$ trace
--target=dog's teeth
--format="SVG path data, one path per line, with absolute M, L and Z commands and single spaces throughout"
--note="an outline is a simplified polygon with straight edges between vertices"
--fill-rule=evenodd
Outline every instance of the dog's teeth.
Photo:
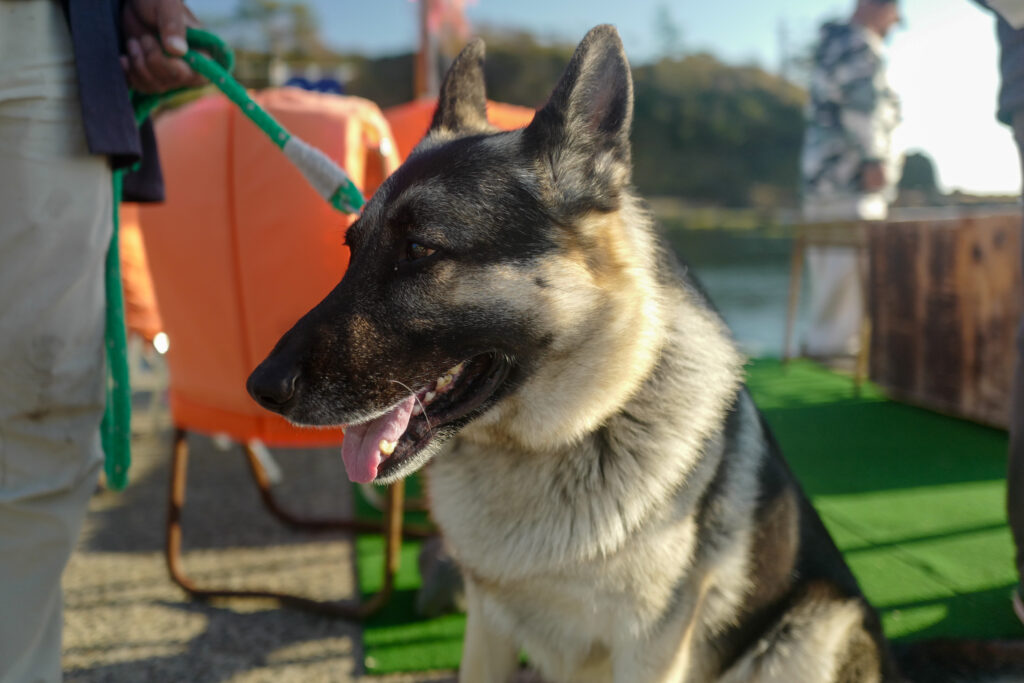
M 451 384 L 454 378 L 451 374 L 447 374 L 440 378 L 436 382 L 436 390 L 440 391 L 442 390 Z
M 437 394 L 433 391 L 428 391 L 424 397 L 424 404 L 428 404 L 435 399 Z
M 456 376 L 464 370 L 465 364 L 465 360 L 449 370 L 447 375 Z
M 412 416 L 416 416 L 420 415 L 423 411 L 423 410 L 419 402 L 417 401 L 412 410 Z
M 386 457 L 391 455 L 394 451 L 396 446 L 396 442 L 385 440 L 387 439 L 382 439 L 379 444 L 379 449 L 382 454 Z

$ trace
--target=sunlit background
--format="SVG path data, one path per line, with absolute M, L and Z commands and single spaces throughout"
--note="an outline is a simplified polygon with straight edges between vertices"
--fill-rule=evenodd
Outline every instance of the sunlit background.
M 925 151 L 935 162 L 940 189 L 977 193 L 1011 194 L 1020 191 L 1020 172 L 1011 133 L 994 118 L 999 82 L 997 45 L 992 15 L 968 0 L 902 0 L 905 25 L 891 36 L 890 80 L 903 99 L 904 123 L 897 135 L 897 143 L 905 149 Z M 807 53 L 822 20 L 848 16 L 854 0 L 718 0 L 714 2 L 643 0 L 624 2 L 613 0 L 467 0 L 465 14 L 472 28 L 524 29 L 544 40 L 574 42 L 598 22 L 617 25 L 632 63 L 639 65 L 665 55 L 706 51 L 731 64 L 756 64 L 767 70 L 796 78 L 789 63 Z M 378 56 L 415 51 L 418 41 L 417 5 L 409 0 L 309 0 L 325 43 L 339 51 Z M 238 0 L 192 0 L 189 4 L 202 19 L 225 17 L 238 9 Z

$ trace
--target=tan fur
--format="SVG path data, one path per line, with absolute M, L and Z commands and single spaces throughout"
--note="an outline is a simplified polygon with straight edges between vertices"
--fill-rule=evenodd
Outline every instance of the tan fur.
M 619 212 L 587 217 L 559 252 L 531 268 L 498 265 L 462 274 L 452 294 L 459 304 L 525 307 L 554 338 L 547 360 L 524 385 L 463 430 L 430 468 L 428 482 L 432 509 L 467 580 L 469 616 L 461 682 L 501 683 L 511 674 L 521 647 L 549 683 L 732 683 L 742 681 L 832 683 L 851 642 L 864 637 L 862 602 L 825 597 L 810 599 L 786 618 L 802 639 L 798 646 L 753 651 L 722 675 L 709 639 L 741 622 L 752 591 L 751 572 L 764 570 L 754 556 L 754 521 L 763 451 L 757 412 L 747 397 L 736 406 L 743 427 L 732 434 L 730 474 L 707 505 L 719 528 L 714 544 L 698 552 L 697 506 L 723 454 L 719 433 L 740 384 L 742 361 L 722 323 L 692 291 L 659 283 L 654 274 L 656 253 L 646 215 L 628 198 Z M 646 429 L 629 458 L 598 468 L 602 445 L 596 435 L 612 416 L 648 406 L 651 377 L 667 352 L 677 368 L 666 396 L 672 417 Z M 785 496 L 768 512 L 780 538 L 795 541 L 797 512 L 793 496 Z M 796 547 L 786 545 L 773 572 L 790 572 Z M 534 284 L 538 275 L 549 284 L 541 289 Z
M 822 600 L 811 596 L 787 614 L 784 624 L 790 629 L 787 647 L 760 650 L 751 653 L 735 665 L 720 679 L 720 683 L 789 683 L 805 681 L 834 681 L 838 673 L 839 663 L 850 644 L 862 636 L 863 607 L 853 600 L 829 599 Z M 864 672 L 858 683 L 877 683 L 879 676 Z
M 624 404 L 648 374 L 657 359 L 664 339 L 664 304 L 652 278 L 651 256 L 653 247 L 638 206 L 632 203 L 619 212 L 587 218 L 579 231 L 589 236 L 589 245 L 574 244 L 559 257 L 544 260 L 534 273 L 513 273 L 494 269 L 468 280 L 453 293 L 455 302 L 480 301 L 481 288 L 500 298 L 503 305 L 526 305 L 541 315 L 541 324 L 553 333 L 556 342 L 551 351 L 562 360 L 543 370 L 530 385 L 464 429 L 462 437 L 480 445 L 515 444 L 529 451 L 553 451 L 577 441 Z M 528 291 L 535 277 L 542 277 L 550 286 L 540 292 Z M 572 329 L 580 319 L 601 322 L 598 329 Z
M 558 219 L 544 227 L 546 251 L 500 264 L 453 262 L 437 268 L 435 281 L 458 311 L 493 311 L 529 326 L 524 361 L 504 395 L 464 427 L 427 471 L 431 508 L 467 581 L 468 622 L 460 682 L 503 683 L 514 671 L 520 647 L 549 683 L 782 683 L 834 683 L 871 658 L 865 603 L 826 581 L 803 594 L 796 575 L 801 513 L 795 487 L 781 484 L 777 458 L 749 396 L 741 390 L 743 361 L 723 323 L 689 281 L 676 280 L 655 239 L 650 219 L 629 191 L 628 137 L 632 87 L 625 55 L 612 26 L 594 28 L 581 43 L 558 86 L 521 141 L 537 152 L 522 187 L 534 187 Z M 435 119 L 469 127 L 482 110 L 481 45 L 467 47 L 449 72 Z M 424 145 L 436 145 L 450 133 L 436 126 Z M 768 550 L 770 567 L 762 567 L 757 549 Z M 576 202 L 588 202 L 595 209 L 581 215 Z M 768 506 L 760 510 L 762 481 Z
M 526 274 L 507 266 L 490 270 L 488 287 L 473 281 L 453 293 L 464 301 L 499 296 L 504 305 L 527 300 L 556 337 L 548 365 L 537 370 L 527 384 L 464 430 L 446 453 L 432 464 L 429 481 L 432 509 L 465 572 L 473 599 L 463 681 L 498 681 L 502 678 L 478 678 L 481 657 L 503 660 L 521 644 L 551 681 L 617 681 L 676 680 L 674 670 L 690 670 L 688 654 L 672 669 L 689 624 L 698 617 L 704 625 L 728 621 L 743 596 L 732 587 L 741 586 L 749 535 L 741 534 L 724 545 L 717 566 L 691 567 L 678 559 L 692 556 L 697 541 L 694 510 L 710 471 L 692 472 L 701 448 L 717 430 L 740 382 L 742 361 L 718 319 L 695 300 L 663 289 L 653 277 L 655 250 L 645 216 L 631 200 L 620 213 L 589 218 L 579 231 L 588 237 Z M 607 481 L 592 481 L 593 496 L 559 489 L 590 477 L 597 452 L 592 433 L 614 412 L 626 409 L 657 363 L 668 337 L 687 339 L 691 356 L 683 361 L 701 368 L 690 385 L 673 386 L 672 400 L 681 402 L 679 423 L 665 425 L 635 463 L 606 473 Z M 675 598 L 673 587 L 690 571 L 712 591 L 683 600 L 670 636 L 649 643 L 646 636 Z M 751 477 L 733 482 L 728 494 L 736 515 L 748 514 L 754 499 L 756 462 L 750 465 Z M 538 273 L 551 284 L 546 289 L 527 291 Z M 592 320 L 596 324 L 581 332 L 568 322 Z M 655 678 L 651 650 L 666 670 Z M 485 487 L 500 487 L 501 496 L 479 495 Z M 683 650 L 699 647 L 692 634 Z M 691 457 L 664 457 L 668 453 L 692 453 Z

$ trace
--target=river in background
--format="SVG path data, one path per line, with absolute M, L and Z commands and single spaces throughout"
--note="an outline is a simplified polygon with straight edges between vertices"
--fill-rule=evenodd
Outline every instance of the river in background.
M 676 252 L 701 282 L 730 327 L 745 353 L 752 357 L 781 357 L 784 339 L 792 238 L 781 230 L 745 229 L 687 229 L 663 223 L 662 228 Z M 806 290 L 802 296 L 798 332 L 806 311 Z

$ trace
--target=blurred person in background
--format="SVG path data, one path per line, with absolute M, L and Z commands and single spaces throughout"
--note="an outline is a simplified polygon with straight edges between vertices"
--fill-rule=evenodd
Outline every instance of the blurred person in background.
M 803 219 L 810 223 L 881 220 L 887 217 L 889 203 L 895 198 L 903 157 L 893 149 L 892 135 L 901 118 L 898 95 L 887 85 L 885 39 L 901 18 L 897 0 L 859 0 L 849 21 L 825 23 L 815 48 L 804 143 L 801 160 Z M 810 246 L 807 251 L 807 266 L 810 289 L 810 328 L 804 336 L 803 354 L 821 358 L 854 355 L 858 350 L 864 302 L 854 247 Z
M 1012 127 L 1021 158 L 1022 170 L 1024 175 L 1024 0 L 976 0 L 995 12 L 997 19 L 997 32 L 1001 50 L 1000 60 L 1001 82 L 997 114 L 999 120 Z M 1024 319 L 1018 331 L 1018 350 L 1013 386 L 1010 420 L 1010 447 L 1007 480 L 1007 498 L 1008 518 L 1016 548 L 1016 564 L 1019 575 L 1024 576 Z M 1024 623 L 1024 578 L 1012 595 L 1013 607 L 1019 619 Z M 1022 269 L 1024 269 L 1024 253 L 1022 253 Z
M 182 60 L 166 55 L 185 53 L 185 25 L 194 21 L 180 0 L 0 0 L 0 683 L 54 683 L 61 680 L 62 596 L 60 578 L 78 537 L 102 461 L 99 432 L 105 402 L 104 263 L 112 232 L 112 169 L 130 167 L 142 160 L 142 168 L 125 181 L 125 197 L 136 200 L 161 199 L 162 188 L 151 127 L 137 128 L 129 100 L 129 86 L 144 92 L 161 92 L 196 83 L 197 78 Z

